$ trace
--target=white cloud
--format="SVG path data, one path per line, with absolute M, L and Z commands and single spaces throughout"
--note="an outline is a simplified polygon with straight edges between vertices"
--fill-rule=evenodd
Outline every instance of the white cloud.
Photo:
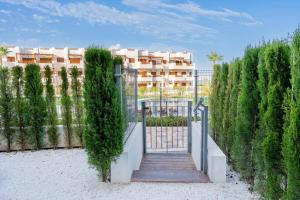
M 33 15 L 33 18 L 39 23 L 45 22 L 50 23 L 53 22 L 48 20 L 58 20 L 57 17 L 70 17 L 85 21 L 94 24 L 112 24 L 134 30 L 146 35 L 148 35 L 163 39 L 174 40 L 185 42 L 192 42 L 196 40 L 204 40 L 215 35 L 218 31 L 213 28 L 201 25 L 199 17 L 206 17 L 228 22 L 236 22 L 245 25 L 255 25 L 260 23 L 247 13 L 234 11 L 229 9 L 215 10 L 209 10 L 201 8 L 199 5 L 191 2 L 174 4 L 166 3 L 161 0 L 122 0 L 123 4 L 132 7 L 131 11 L 123 11 L 106 5 L 102 3 L 98 3 L 91 1 L 87 1 L 67 3 L 61 3 L 56 0 L 46 0 L 42 1 L 38 0 L 0 0 L 0 2 L 21 5 L 26 7 L 43 13 L 43 15 Z
M 35 14 L 32 16 L 34 20 L 41 24 L 44 23 L 55 23 L 59 22 L 59 20 L 54 18 L 52 19 L 48 17 Z
M 0 19 L 1 24 L 2 23 L 6 23 L 8 21 L 5 19 Z
M 108 48 L 113 49 L 120 49 L 121 47 L 121 45 L 119 44 L 116 44 L 112 45 Z
M 8 15 L 12 12 L 10 11 L 1 9 L 0 12 L 1 13 L 7 15 Z

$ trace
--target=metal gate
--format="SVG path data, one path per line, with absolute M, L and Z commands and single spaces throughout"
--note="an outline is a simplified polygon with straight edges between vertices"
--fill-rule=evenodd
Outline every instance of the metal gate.
M 142 102 L 143 131 L 144 145 L 144 153 L 152 153 L 185 152 L 191 152 L 191 130 L 192 108 L 192 101 L 168 100 L 164 101 L 148 101 Z

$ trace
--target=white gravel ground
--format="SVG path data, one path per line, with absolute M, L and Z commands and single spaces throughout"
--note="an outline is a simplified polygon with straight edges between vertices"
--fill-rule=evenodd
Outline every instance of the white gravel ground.
M 209 184 L 182 184 L 150 183 L 111 184 L 107 183 L 101 183 L 96 171 L 90 168 L 87 162 L 87 157 L 85 151 L 77 148 L 72 150 L 46 150 L 34 152 L 16 153 L 0 153 L 0 200 L 38 200 L 51 199 L 74 200 L 80 199 L 89 200 L 99 199 L 112 200 L 121 200 L 125 199 L 132 200 L 156 199 L 171 200 L 186 200 L 195 199 L 199 200 L 203 199 L 207 200 L 228 199 L 232 200 L 237 199 L 258 199 L 257 195 L 249 192 L 246 184 L 238 180 L 238 175 L 233 172 L 228 172 L 228 182 L 224 184 L 207 183 Z

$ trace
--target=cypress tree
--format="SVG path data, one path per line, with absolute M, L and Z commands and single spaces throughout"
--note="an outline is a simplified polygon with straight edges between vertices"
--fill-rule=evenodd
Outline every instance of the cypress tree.
M 221 70 L 221 74 L 220 91 L 218 97 L 218 106 L 219 106 L 218 110 L 219 110 L 217 123 L 218 129 L 218 133 L 216 133 L 220 136 L 218 136 L 216 142 L 220 145 L 223 150 L 224 151 L 226 152 L 225 146 L 225 142 L 226 136 L 224 132 L 223 125 L 223 119 L 225 115 L 226 109 L 225 111 L 226 106 L 225 103 L 226 93 L 227 81 L 229 66 L 227 63 L 223 63 L 222 66 Z
M 79 139 L 81 147 L 82 145 L 83 147 L 83 108 L 82 93 L 81 84 L 79 80 L 79 71 L 77 67 L 75 66 L 73 66 L 71 70 L 71 74 L 72 82 L 71 86 L 72 88 L 72 93 L 74 109 L 75 116 L 76 126 L 75 132 Z
M 220 113 L 219 112 L 219 106 L 218 97 L 220 90 L 220 79 L 221 69 L 220 65 L 216 64 L 213 68 L 213 72 L 211 88 L 211 93 L 209 101 L 210 101 L 211 120 L 212 132 L 212 136 L 216 142 L 217 138 L 217 134 L 218 130 L 217 123 L 219 117 L 218 117 Z
M 85 60 L 86 62 L 84 86 L 84 103 L 86 114 L 84 137 L 85 145 L 89 159 L 89 163 L 93 165 L 98 171 L 102 173 L 102 181 L 109 181 L 109 175 L 111 163 L 113 161 L 121 154 L 123 150 L 124 128 L 123 128 L 120 99 L 114 73 L 113 59 L 111 53 L 104 49 L 92 47 L 85 52 Z
M 260 101 L 259 104 L 258 126 L 254 142 L 255 152 L 255 189 L 261 193 L 265 192 L 266 186 L 266 178 L 264 161 L 262 144 L 266 134 L 266 126 L 264 118 L 265 113 L 267 109 L 267 103 L 268 81 L 268 75 L 265 63 L 265 51 L 266 45 L 261 48 L 259 55 L 258 74 L 257 87 L 259 94 Z
M 5 67 L 6 68 L 0 68 L 0 105 L 1 125 L 3 129 L 3 131 L 2 132 L 6 139 L 7 143 L 7 151 L 10 152 L 11 148 L 13 132 L 11 128 L 13 120 L 13 99 L 11 91 L 11 86 L 9 70 Z
M 227 102 L 229 99 L 228 105 L 227 116 L 225 116 L 224 128 L 225 128 L 224 132 L 226 135 L 226 147 L 229 161 L 231 158 L 231 154 L 233 141 L 235 133 L 235 128 L 237 112 L 237 101 L 239 92 L 240 78 L 240 74 L 242 62 L 240 59 L 235 59 L 231 64 L 230 66 L 231 70 L 231 74 L 228 81 L 228 85 L 230 85 L 227 89 Z M 226 123 L 226 119 L 228 120 Z
M 14 100 L 15 120 L 17 124 L 19 131 L 18 137 L 17 141 L 20 146 L 22 151 L 24 151 L 26 147 L 26 138 L 25 119 L 26 104 L 24 96 L 24 81 L 23 68 L 20 66 L 14 66 L 12 70 L 13 79 L 12 82 Z
M 286 120 L 287 121 L 284 134 L 284 149 L 283 153 L 285 165 L 285 169 L 287 176 L 287 182 L 286 199 L 297 200 L 295 199 L 300 199 L 300 144 L 300 96 L 300 27 L 295 32 L 293 38 L 291 48 L 291 84 L 292 86 L 290 102 L 290 112 L 287 113 Z
M 233 156 L 235 160 L 236 167 L 241 174 L 243 178 L 247 180 L 253 185 L 254 170 L 253 145 L 253 140 L 257 126 L 258 102 L 259 102 L 256 84 L 258 77 L 257 69 L 259 48 L 247 47 L 244 57 L 242 68 L 241 86 L 241 90 L 238 97 L 237 117 L 236 128 L 236 133 L 234 137 L 233 152 Z
M 290 65 L 289 58 L 290 50 L 288 45 L 283 42 L 273 42 L 272 44 L 266 47 L 265 54 L 265 59 L 266 67 L 268 74 L 267 110 L 264 116 L 265 123 L 266 127 L 266 136 L 263 142 L 263 150 L 266 170 L 267 184 L 266 197 L 270 199 L 280 199 L 282 193 L 282 189 L 281 187 L 283 174 L 282 163 L 281 145 L 282 141 L 284 118 L 284 111 L 283 106 L 284 94 L 286 94 L 287 90 L 290 86 Z
M 62 113 L 63 119 L 63 123 L 65 127 L 66 131 L 65 135 L 67 143 L 68 148 L 71 148 L 72 146 L 72 104 L 71 99 L 68 92 L 69 86 L 68 77 L 67 72 L 65 67 L 62 67 L 61 76 L 62 82 L 61 95 Z
M 57 119 L 56 100 L 54 87 L 52 81 L 51 70 L 50 66 L 47 65 L 45 68 L 46 89 L 45 93 L 46 93 L 47 116 L 48 124 L 48 137 L 50 144 L 54 149 L 57 148 L 58 142 L 58 137 L 59 137 L 57 129 Z
M 46 103 L 43 97 L 43 86 L 41 81 L 40 66 L 35 64 L 28 64 L 25 69 L 25 95 L 27 102 L 27 107 L 26 118 L 30 127 L 29 134 L 29 138 L 35 149 L 39 149 L 43 146 L 44 132 L 44 125 L 46 117 Z

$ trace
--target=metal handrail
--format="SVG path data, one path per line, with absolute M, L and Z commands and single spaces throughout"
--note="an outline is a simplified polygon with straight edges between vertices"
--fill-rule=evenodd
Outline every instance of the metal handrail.
M 208 160 L 207 156 L 208 152 L 208 144 L 207 146 L 208 140 L 208 106 L 204 105 L 204 99 L 202 98 L 200 98 L 198 102 L 194 108 L 195 115 L 196 117 L 197 115 L 197 111 L 201 111 L 201 170 L 205 173 L 207 174 L 208 164 Z M 195 116 L 195 122 L 197 120 Z

